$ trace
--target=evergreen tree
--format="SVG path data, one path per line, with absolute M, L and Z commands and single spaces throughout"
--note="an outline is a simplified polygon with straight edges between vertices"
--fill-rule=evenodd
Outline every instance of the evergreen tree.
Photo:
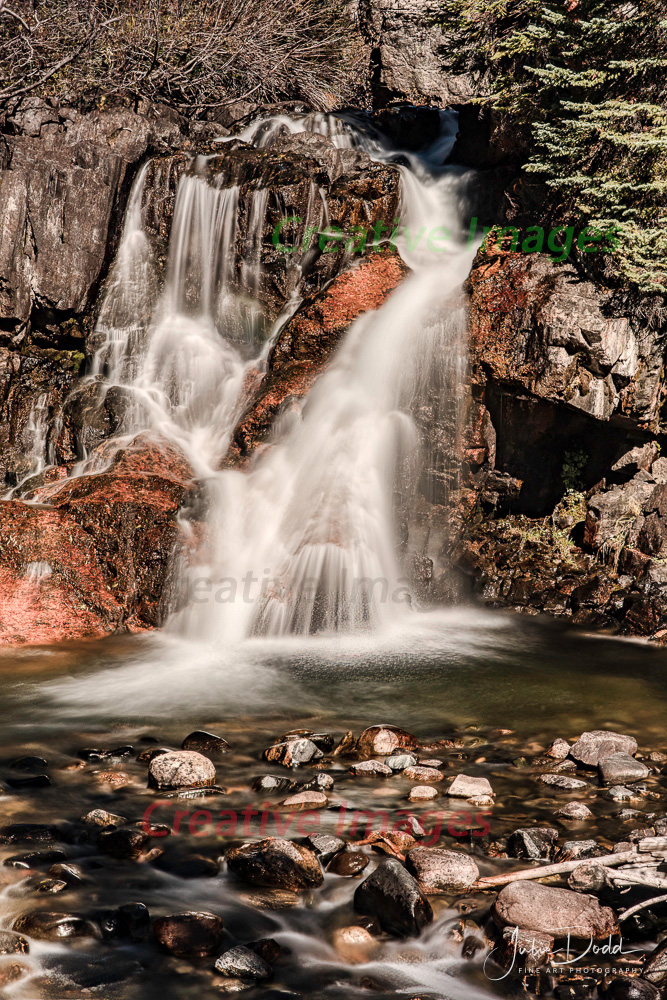
M 545 221 L 596 227 L 615 233 L 604 249 L 611 252 L 616 276 L 647 291 L 667 292 L 667 1 L 617 3 L 594 0 L 490 0 L 444 0 L 446 51 L 453 69 L 490 72 L 490 104 L 509 119 L 527 141 L 529 150 L 523 169 L 543 181 L 545 197 Z

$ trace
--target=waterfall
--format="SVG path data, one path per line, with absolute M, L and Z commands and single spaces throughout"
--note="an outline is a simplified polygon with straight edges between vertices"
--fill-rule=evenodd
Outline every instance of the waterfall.
M 35 477 L 46 470 L 53 461 L 54 457 L 48 441 L 50 406 L 48 393 L 40 393 L 31 408 L 23 436 L 24 449 L 29 466 L 28 471 L 23 475 L 18 483 L 4 494 L 2 499 L 11 499 L 15 496 L 20 494 L 22 487 Z
M 413 492 L 419 469 L 416 413 L 428 403 L 433 386 L 448 394 L 442 405 L 457 410 L 465 362 L 465 309 L 459 287 L 469 271 L 473 253 L 458 240 L 460 185 L 455 174 L 431 171 L 423 159 L 408 155 L 402 168 L 402 218 L 406 228 L 396 245 L 414 272 L 379 311 L 367 314 L 353 324 L 330 367 L 312 389 L 301 414 L 293 415 L 275 444 L 258 456 L 249 472 L 225 471 L 209 479 L 210 510 L 205 543 L 191 570 L 191 602 L 170 621 L 170 630 L 192 637 L 238 641 L 253 635 L 305 634 L 378 626 L 402 614 L 413 613 L 415 599 L 398 559 L 394 504 L 396 494 Z M 264 143 L 287 127 L 296 131 L 305 123 L 282 118 L 253 126 L 245 138 Z M 436 227 L 446 227 L 455 239 L 447 253 L 434 254 L 416 235 L 431 232 Z M 334 132 L 341 144 L 353 145 L 348 131 Z M 377 159 L 395 155 L 372 144 Z

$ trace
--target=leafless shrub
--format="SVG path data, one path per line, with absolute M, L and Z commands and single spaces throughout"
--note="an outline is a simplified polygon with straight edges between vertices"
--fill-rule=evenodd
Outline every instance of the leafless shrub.
M 179 109 L 203 113 L 240 99 L 251 98 L 259 103 L 298 99 L 324 110 L 349 96 L 355 82 L 355 60 L 359 50 L 344 0 L 0 0 L 0 105 L 27 94 L 72 100 L 119 93 L 166 102 Z

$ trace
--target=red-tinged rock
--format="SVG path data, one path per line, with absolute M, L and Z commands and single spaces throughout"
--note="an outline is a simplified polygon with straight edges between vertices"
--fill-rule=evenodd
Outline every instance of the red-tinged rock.
M 118 454 L 109 471 L 41 488 L 48 495 L 48 507 L 13 501 L 0 503 L 0 644 L 47 643 L 89 635 L 99 635 L 121 629 L 140 630 L 157 626 L 161 618 L 161 601 L 169 565 L 180 538 L 176 517 L 189 485 L 190 469 L 181 456 L 154 446 Z
M 277 415 L 287 398 L 303 398 L 330 361 L 338 345 L 352 323 L 362 314 L 380 307 L 409 271 L 397 253 L 384 252 L 363 257 L 359 264 L 335 278 L 326 290 L 306 300 L 294 316 L 285 326 L 271 351 L 268 361 L 269 370 L 256 388 L 233 434 L 225 465 L 244 464 L 266 439 Z

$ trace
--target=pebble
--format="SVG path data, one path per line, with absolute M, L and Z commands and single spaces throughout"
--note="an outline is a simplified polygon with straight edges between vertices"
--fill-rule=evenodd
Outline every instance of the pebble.
M 265 775 L 255 779 L 251 786 L 254 791 L 259 791 L 269 793 L 279 793 L 291 789 L 295 787 L 295 783 L 285 777 L 279 777 L 272 775 Z
M 382 777 L 391 776 L 393 772 L 390 766 L 377 760 L 369 760 L 351 765 L 349 769 L 352 774 L 356 776 L 361 776 Z
M 481 797 L 490 797 L 494 795 L 493 789 L 487 778 L 470 776 L 463 774 L 458 774 L 446 792 L 447 796 L 469 799 Z
M 434 768 L 423 766 L 412 766 L 407 768 L 402 772 L 405 777 L 412 781 L 428 783 L 437 782 L 443 780 L 444 776 L 441 772 Z
M 172 751 L 155 757 L 149 764 L 149 786 L 159 789 L 199 788 L 214 785 L 216 773 L 214 765 L 208 758 L 194 751 Z
M 117 826 L 121 826 L 127 823 L 127 819 L 119 815 L 111 813 L 101 809 L 93 809 L 81 818 L 83 823 L 87 825 L 100 827 Z
M 135 825 L 130 825 L 117 828 L 106 828 L 101 831 L 98 840 L 99 847 L 105 853 L 117 859 L 136 859 L 152 848 L 162 843 L 163 838 L 154 839 L 152 834 L 144 831 L 142 822 Z
M 648 767 L 627 753 L 620 751 L 605 758 L 598 766 L 600 777 L 603 782 L 608 785 L 621 785 L 628 782 L 641 781 L 648 777 L 651 772 Z
M 286 798 L 282 803 L 282 808 L 290 810 L 313 810 L 325 808 L 329 801 L 324 793 L 316 791 L 302 791 Z
M 571 801 L 561 807 L 555 812 L 555 816 L 565 820 L 577 820 L 577 821 L 589 819 L 593 816 L 592 812 L 584 803 L 576 801 Z
M 425 760 L 420 760 L 419 763 L 422 766 L 427 767 L 438 768 L 442 766 L 444 762 L 439 759 L 427 759 Z
M 95 929 L 92 923 L 77 915 L 39 911 L 33 911 L 17 917 L 13 925 L 13 929 L 19 932 L 40 940 L 56 941 L 64 938 L 78 937 L 95 937 Z
M 64 860 L 66 856 L 64 852 L 59 850 L 50 850 L 46 851 L 34 851 L 8 857 L 4 860 L 3 864 L 8 867 L 23 869 L 32 869 L 51 864 L 55 862 Z
M 333 944 L 338 954 L 344 962 L 351 964 L 365 964 L 370 961 L 381 944 L 374 938 L 366 928 L 355 925 L 336 929 L 333 933 Z
M 397 727 L 376 725 L 368 728 L 362 733 L 357 742 L 357 750 L 361 755 L 369 757 L 376 755 L 386 756 L 394 754 L 396 750 L 410 751 L 418 747 L 418 741 L 415 736 Z
M 546 752 L 547 755 L 555 759 L 560 760 L 565 759 L 569 754 L 571 749 L 571 745 L 563 739 L 557 738 L 552 743 Z
M 264 757 L 267 761 L 279 764 L 286 767 L 297 767 L 323 757 L 322 752 L 315 743 L 306 738 L 284 741 L 273 746 L 264 751 Z
M 315 853 L 319 858 L 322 863 L 326 865 L 337 853 L 344 850 L 346 845 L 345 841 L 340 838 L 331 835 L 321 834 L 316 834 L 306 837 L 306 843 Z
M 328 753 L 332 751 L 336 740 L 332 734 L 324 733 L 314 733 L 308 730 L 293 730 L 288 733 L 283 734 L 278 741 L 280 743 L 297 738 L 307 738 L 312 742 L 324 753 Z
M 341 852 L 334 857 L 327 867 L 327 871 L 340 876 L 349 877 L 357 876 L 368 866 L 369 862 L 368 856 L 360 852 Z
M 29 944 L 27 940 L 19 934 L 6 930 L 0 930 L 0 955 L 15 954 L 29 954 Z
M 24 823 L 16 823 L 0 827 L 0 843 L 4 844 L 21 843 L 48 843 L 58 838 L 58 831 L 56 827 L 51 825 Z
M 423 785 L 417 785 L 411 789 L 408 795 L 408 799 L 411 801 L 428 801 L 436 798 L 439 794 L 437 789 L 431 786 Z
M 333 789 L 334 785 L 334 780 L 332 776 L 325 772 L 321 772 L 314 777 L 313 779 L 306 782 L 299 783 L 299 788 L 304 791 L 329 791 Z
M 607 791 L 608 796 L 615 801 L 627 801 L 641 797 L 641 793 L 639 789 L 633 789 L 633 790 L 621 785 L 617 785 L 609 788 Z
M 207 912 L 191 911 L 160 917 L 154 921 L 153 930 L 157 941 L 166 951 L 179 956 L 202 956 L 211 954 L 220 946 L 224 931 L 222 919 L 217 915 Z
M 386 758 L 384 763 L 395 772 L 399 772 L 417 764 L 417 758 L 410 754 L 398 754 Z
M 45 758 L 38 756 L 24 756 L 13 761 L 10 765 L 11 768 L 15 770 L 40 770 L 48 766 L 48 762 Z
M 560 774 L 545 774 L 540 776 L 539 780 L 543 783 L 553 787 L 565 790 L 581 790 L 588 787 L 586 782 Z
M 292 841 L 276 838 L 270 838 L 262 841 L 245 844 L 229 849 L 226 854 L 227 867 L 241 880 L 253 885 L 286 889 L 296 891 L 314 888 L 322 884 L 323 876 L 317 857 L 314 852 Z
M 571 757 L 578 763 L 586 767 L 595 768 L 606 758 L 619 751 L 632 755 L 637 751 L 637 741 L 632 737 L 617 733 L 597 730 L 583 733 L 570 750 Z
M 661 993 L 657 986 L 638 978 L 627 976 L 617 976 L 610 980 L 602 994 L 605 1000 L 659 1000 Z
M 270 978 L 272 971 L 271 966 L 252 950 L 243 946 L 237 946 L 222 954 L 215 962 L 215 970 L 223 975 L 236 978 L 255 980 L 264 980 Z
M 39 774 L 22 777 L 9 777 L 6 779 L 8 786 L 16 790 L 27 789 L 35 789 L 47 787 L 51 785 L 51 781 L 47 774 Z
M 552 857 L 559 834 L 557 829 L 549 827 L 532 827 L 518 829 L 514 831 L 508 839 L 507 852 L 511 857 L 535 860 L 548 860 Z
M 224 739 L 216 735 L 203 731 L 196 731 L 186 736 L 181 745 L 181 749 L 189 751 L 226 753 L 230 751 L 230 746 Z
M 467 891 L 479 877 L 479 869 L 474 860 L 467 854 L 442 848 L 414 847 L 408 853 L 406 859 L 407 869 L 414 875 L 423 891 L 428 894 L 450 891 Z

